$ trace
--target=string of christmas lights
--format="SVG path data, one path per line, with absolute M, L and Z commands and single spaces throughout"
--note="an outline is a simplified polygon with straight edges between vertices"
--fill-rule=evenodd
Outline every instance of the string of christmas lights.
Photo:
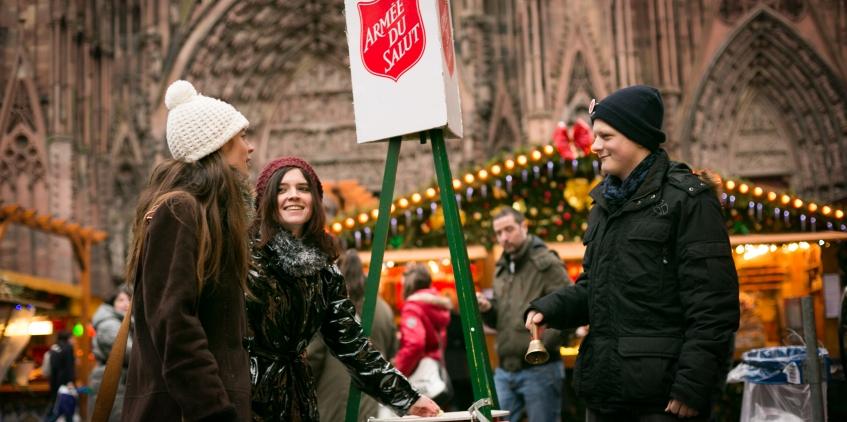
M 511 206 L 526 214 L 530 222 L 530 232 L 546 241 L 579 241 L 587 226 L 587 216 L 591 202 L 589 191 L 601 181 L 599 162 L 582 152 L 572 159 L 551 144 L 490 162 L 453 180 L 453 184 L 467 243 L 491 247 L 495 241 L 491 228 L 491 218 L 502 206 Z M 721 182 L 723 192 L 719 195 L 730 234 L 801 232 L 830 230 L 847 231 L 843 210 L 831 205 L 822 205 L 804 200 L 788 193 L 782 193 L 736 179 L 729 179 Z M 437 183 L 432 183 L 421 191 L 398 198 L 392 203 L 388 248 L 442 247 L 447 245 Z M 338 216 L 328 228 L 351 248 L 370 249 L 374 225 L 378 217 L 378 209 L 372 209 L 349 215 Z

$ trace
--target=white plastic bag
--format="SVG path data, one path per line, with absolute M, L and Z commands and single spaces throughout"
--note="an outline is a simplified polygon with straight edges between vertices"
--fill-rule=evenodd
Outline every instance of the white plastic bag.
M 740 422 L 771 422 L 775 421 L 784 422 L 802 422 L 812 420 L 810 385 L 806 384 L 759 384 L 747 382 L 745 384 L 740 417 Z M 825 398 L 827 384 L 822 382 L 822 393 Z M 826 413 L 823 419 L 826 420 Z

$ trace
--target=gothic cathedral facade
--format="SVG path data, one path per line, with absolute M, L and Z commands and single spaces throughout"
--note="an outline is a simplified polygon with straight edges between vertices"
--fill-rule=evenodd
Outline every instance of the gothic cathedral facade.
M 190 79 L 203 94 L 221 97 L 235 104 L 250 120 L 257 167 L 279 154 L 297 154 L 313 162 L 324 179 L 354 179 L 374 192 L 380 188 L 385 144 L 356 146 L 342 0 L 127 0 L 59 1 L 0 0 L 0 206 L 11 203 L 108 231 L 110 239 L 95 248 L 92 268 L 94 293 L 105 294 L 122 273 L 135 200 L 153 164 L 166 157 L 164 90 L 173 79 Z M 819 201 L 845 203 L 847 193 L 847 1 L 843 0 L 451 0 L 466 137 L 449 143 L 451 160 L 456 169 L 481 163 L 502 152 L 550 142 L 554 125 L 586 117 L 588 103 L 624 86 L 643 82 L 660 88 L 666 101 L 665 127 L 671 156 L 725 174 L 783 187 Z M 11 226 L 0 243 L 0 267 L 68 281 L 76 278 L 71 249 L 66 240 Z M 404 143 L 397 192 L 409 192 L 434 176 L 427 145 Z

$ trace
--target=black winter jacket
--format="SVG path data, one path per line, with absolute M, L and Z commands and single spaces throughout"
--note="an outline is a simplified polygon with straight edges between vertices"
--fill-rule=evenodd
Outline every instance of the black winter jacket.
M 332 354 L 346 366 L 356 384 L 361 390 L 393 408 L 398 413 L 405 414 L 420 396 L 407 381 L 372 345 L 364 335 L 360 324 L 356 318 L 354 306 L 348 297 L 344 280 L 336 266 L 327 262 L 327 257 L 315 248 L 295 239 L 288 232 L 282 231 L 263 248 L 253 248 L 252 267 L 249 273 L 249 288 L 256 299 L 248 300 L 247 309 L 248 319 L 253 336 L 249 349 L 252 390 L 253 421 L 290 421 L 315 422 L 319 420 L 315 381 L 305 359 L 305 350 L 318 330 Z
M 584 242 L 587 248 L 583 260 L 584 272 L 575 284 L 532 302 L 530 308 L 542 312 L 546 324 L 555 328 L 567 328 L 590 324 L 590 333 L 582 342 L 575 369 L 574 386 L 589 408 L 602 411 L 622 410 L 662 413 L 672 397 L 696 409 L 703 415 L 708 414 L 713 397 L 722 385 L 728 366 L 734 332 L 738 329 L 739 313 L 737 276 L 719 203 L 711 186 L 694 175 L 686 165 L 669 161 L 666 153 L 662 150 L 642 184 L 628 202 L 616 212 L 610 214 L 600 186 L 590 193 L 594 201 Z

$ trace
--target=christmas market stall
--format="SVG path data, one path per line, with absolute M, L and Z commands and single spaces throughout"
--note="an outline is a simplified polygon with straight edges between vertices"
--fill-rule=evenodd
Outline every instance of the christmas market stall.
M 0 205 L 0 240 L 5 235 L 10 224 L 17 224 L 33 230 L 67 238 L 71 243 L 78 269 L 77 282 L 51 279 L 0 268 L 0 353 L 0 380 L 0 396 L 23 398 L 28 400 L 0 400 L 20 407 L 48 392 L 49 387 L 40 370 L 44 354 L 50 346 L 55 333 L 62 331 L 70 331 L 76 340 L 77 385 L 85 385 L 94 358 L 89 351 L 93 332 L 90 322 L 93 305 L 90 292 L 90 266 L 92 245 L 105 240 L 107 236 L 105 232 L 86 227 L 12 204 Z M 3 408 L 0 412 L 11 410 Z M 6 377 L 7 372 L 13 376 Z
M 729 178 L 715 181 L 733 247 L 740 280 L 742 311 L 742 327 L 738 334 L 736 355 L 750 348 L 782 344 L 801 327 L 799 298 L 808 294 L 815 297 L 818 336 L 831 353 L 838 353 L 836 328 L 847 228 L 843 209 L 833 205 L 816 203 L 769 186 Z M 590 130 L 585 123 L 578 122 L 570 129 L 560 126 L 552 144 L 537 147 L 511 155 L 504 155 L 463 173 L 451 181 L 460 207 L 460 217 L 473 268 L 474 285 L 483 292 L 492 286 L 494 264 L 500 253 L 491 230 L 491 217 L 500 207 L 511 206 L 525 213 L 530 221 L 530 232 L 544 240 L 560 255 L 572 280 L 580 274 L 583 249 L 581 237 L 586 228 L 591 189 L 601 181 L 599 163 L 590 156 Z M 403 266 L 409 262 L 422 262 L 430 266 L 437 286 L 448 296 L 456 296 L 449 277 L 451 272 L 444 232 L 444 217 L 437 185 L 433 183 L 416 192 L 397 198 L 392 205 L 386 260 L 382 269 L 381 295 L 398 310 L 402 303 L 398 285 Z M 364 251 L 370 250 L 377 209 L 365 209 L 336 217 L 328 228 L 349 246 Z M 575 355 L 577 349 L 562 349 L 565 356 Z

